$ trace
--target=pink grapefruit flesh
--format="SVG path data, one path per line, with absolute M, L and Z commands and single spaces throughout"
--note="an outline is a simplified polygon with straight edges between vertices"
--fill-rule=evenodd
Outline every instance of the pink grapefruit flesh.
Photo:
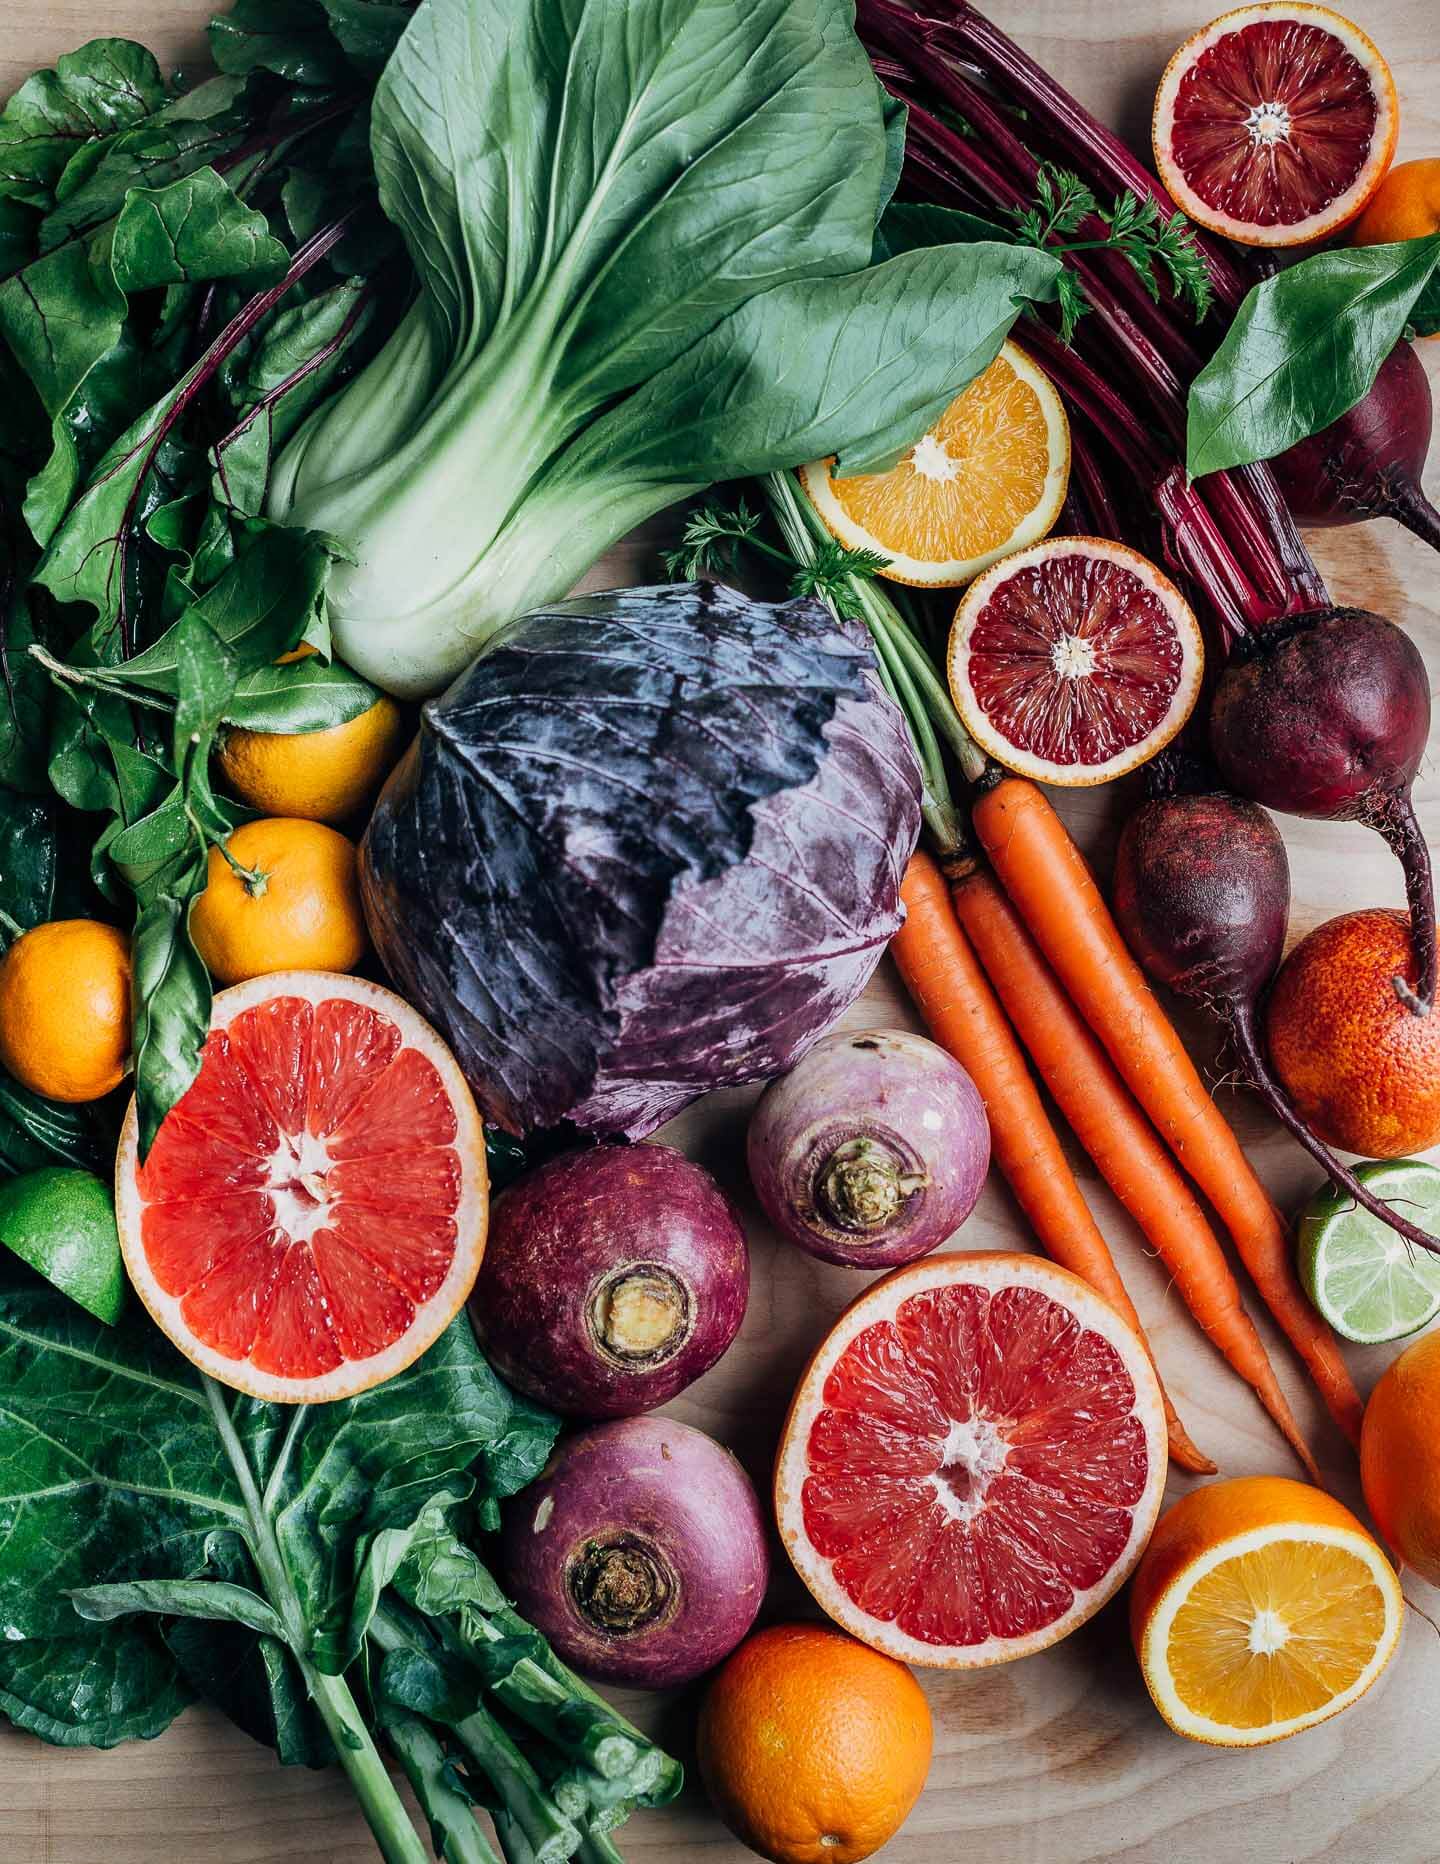
M 437 1035 L 399 997 L 361 979 L 323 973 L 287 973 L 254 979 L 218 995 L 198 1077 L 163 1123 L 144 1165 L 138 1162 L 136 1110 L 130 1107 L 117 1160 L 117 1212 L 127 1270 L 154 1318 L 180 1349 L 207 1373 L 254 1396 L 281 1401 L 315 1401 L 354 1395 L 403 1369 L 435 1340 L 466 1299 L 483 1253 L 487 1207 L 484 1131 L 458 1067 Z
M 1159 1509 L 1167 1467 L 1163 1396 L 1143 1345 L 1125 1321 L 1077 1278 L 1038 1257 L 952 1253 L 911 1264 L 873 1285 L 837 1323 L 798 1388 L 777 1463 L 776 1498 L 780 1530 L 801 1577 L 831 1616 L 862 1640 L 913 1665 L 966 1668 L 1006 1661 L 1052 1644 L 1089 1618 L 1117 1590 L 1138 1560 Z

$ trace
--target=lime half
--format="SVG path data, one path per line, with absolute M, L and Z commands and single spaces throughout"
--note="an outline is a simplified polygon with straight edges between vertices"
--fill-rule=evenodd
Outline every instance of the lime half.
M 47 1167 L 0 1182 L 0 1241 L 66 1295 L 103 1322 L 114 1325 L 122 1311 L 127 1285 L 121 1258 L 112 1191 L 99 1177 L 79 1169 Z
M 1369 1344 L 1395 1340 L 1415 1332 L 1440 1314 L 1440 1256 L 1411 1243 L 1355 1203 L 1345 1192 L 1328 1187 L 1310 1201 L 1301 1220 L 1298 1235 L 1298 1268 L 1306 1292 L 1333 1329 L 1347 1340 Z M 1440 1237 L 1440 1168 L 1417 1160 L 1371 1162 L 1355 1167 L 1356 1177 L 1375 1195 L 1421 1229 Z

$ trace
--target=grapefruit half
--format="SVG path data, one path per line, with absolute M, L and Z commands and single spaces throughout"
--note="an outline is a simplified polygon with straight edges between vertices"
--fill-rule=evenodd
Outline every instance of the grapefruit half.
M 1196 704 L 1203 671 L 1203 643 L 1196 617 L 1175 584 L 1137 551 L 1105 539 L 1061 536 L 1010 554 L 981 574 L 964 594 L 953 621 L 948 649 L 951 695 L 969 733 L 995 760 L 1012 771 L 1055 785 L 1075 787 L 1105 782 L 1146 762 L 1178 733 Z
M 872 1285 L 840 1318 L 800 1381 L 783 1434 L 774 1483 L 779 1530 L 800 1576 L 829 1615 L 864 1642 L 913 1665 L 959 1669 L 1005 1662 L 1047 1647 L 1087 1620 L 1114 1594 L 1136 1564 L 1159 1512 L 1167 1464 L 1164 1400 L 1144 1345 L 1130 1326 L 1077 1277 L 1037 1256 L 958 1252 L 907 1265 Z
M 1184 212 L 1199 224 L 1242 243 L 1276 247 L 1299 245 L 1326 237 L 1356 218 L 1379 186 L 1394 154 L 1399 116 L 1395 86 L 1387 64 L 1366 34 L 1332 9 L 1301 0 L 1266 0 L 1225 13 L 1186 41 L 1169 61 L 1157 93 L 1152 128 L 1154 151 L 1161 178 Z
M 462 1306 L 478 1271 L 486 1235 L 488 1188 L 482 1123 L 459 1067 L 439 1037 L 399 996 L 366 980 L 325 972 L 288 972 L 255 978 L 217 995 L 198 1078 L 165 1119 L 143 1166 L 138 1159 L 136 1104 L 127 1113 L 117 1157 L 117 1213 L 123 1257 L 132 1282 L 155 1321 L 194 1365 L 230 1386 L 267 1401 L 316 1402 L 353 1396 L 397 1374 L 431 1345 Z

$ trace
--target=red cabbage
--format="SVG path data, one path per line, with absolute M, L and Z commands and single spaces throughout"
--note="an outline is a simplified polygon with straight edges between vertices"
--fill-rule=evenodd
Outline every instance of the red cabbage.
M 450 1041 L 488 1120 L 517 1133 L 561 1123 L 613 1137 L 641 1138 L 705 1091 L 784 1072 L 859 994 L 900 921 L 899 884 L 919 829 L 919 774 L 901 716 L 877 684 L 869 651 L 810 599 L 773 606 L 706 583 L 610 592 L 561 603 L 512 623 L 449 692 L 425 705 L 419 738 L 383 793 L 362 848 L 362 886 L 373 943 L 397 985 Z

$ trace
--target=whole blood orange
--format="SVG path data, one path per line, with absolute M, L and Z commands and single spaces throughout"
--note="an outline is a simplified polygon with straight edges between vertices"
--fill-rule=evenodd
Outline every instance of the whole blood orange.
M 1384 1537 L 1402 1561 L 1432 1585 L 1440 1585 L 1440 1437 L 1435 1424 L 1440 1415 L 1440 1334 L 1431 1332 L 1397 1357 L 1375 1386 L 1366 1409 L 1361 1436 L 1361 1471 L 1366 1503 Z
M 1357 216 L 1376 191 L 1392 158 L 1398 131 L 1398 103 L 1390 69 L 1366 34 L 1343 16 L 1307 0 L 1262 0 L 1221 15 L 1179 47 L 1166 69 L 1156 96 L 1152 130 L 1154 151 L 1161 178 L 1186 215 L 1211 230 L 1245 243 L 1274 247 L 1306 243 L 1328 236 Z
M 1255 1746 L 1284 1738 L 1340 1712 L 1368 1689 L 1397 1648 L 1404 1613 L 1399 1584 L 1380 1547 L 1351 1512 L 1323 1490 L 1289 1478 L 1261 1476 L 1212 1483 L 1189 1492 L 1162 1517 L 1140 1564 L 1131 1593 L 1131 1630 L 1145 1679 L 1158 1709 L 1175 1731 L 1216 1746 Z
M 198 1077 L 163 1122 L 143 1165 L 138 1158 L 136 1107 L 132 1101 L 117 1156 L 116 1212 L 126 1269 L 152 1317 L 190 1361 L 219 1380 L 265 1400 L 304 1402 L 349 1397 L 395 1375 L 430 1346 L 460 1309 L 478 1272 L 486 1231 L 488 1188 L 482 1125 L 458 1066 L 439 1038 L 403 1000 L 381 987 L 343 975 L 297 972 L 253 980 L 217 995 Z
M 874 1282 L 838 1321 L 801 1379 L 785 1426 L 775 1474 L 779 1529 L 799 1574 L 831 1617 L 875 1648 L 922 1666 L 965 1668 L 1007 1661 L 1046 1647 L 1083 1623 L 1117 1590 L 1136 1563 L 1159 1509 L 1167 1469 L 1163 1395 L 1144 1345 L 1130 1325 L 1077 1277 L 1038 1256 L 958 1252 L 924 1259 Z
M 698 1759 L 704 1783 L 721 1816 L 742 1841 L 774 1864 L 852 1864 L 871 1855 L 897 1831 L 922 1792 L 932 1753 L 932 1722 L 924 1694 L 905 1666 L 828 1627 L 787 1623 L 753 1634 L 721 1667 L 708 1689 L 698 1724 Z
M 1407 915 L 1391 909 L 1370 909 L 1336 917 L 1310 933 L 1289 955 L 1276 978 L 1267 1012 L 1267 1035 L 1273 1066 L 1305 1121 L 1330 1145 L 1373 1158 L 1407 1157 L 1440 1142 L 1440 1008 L 1422 1016 L 1413 1013 L 1397 990 L 1414 984 L 1413 950 Z

